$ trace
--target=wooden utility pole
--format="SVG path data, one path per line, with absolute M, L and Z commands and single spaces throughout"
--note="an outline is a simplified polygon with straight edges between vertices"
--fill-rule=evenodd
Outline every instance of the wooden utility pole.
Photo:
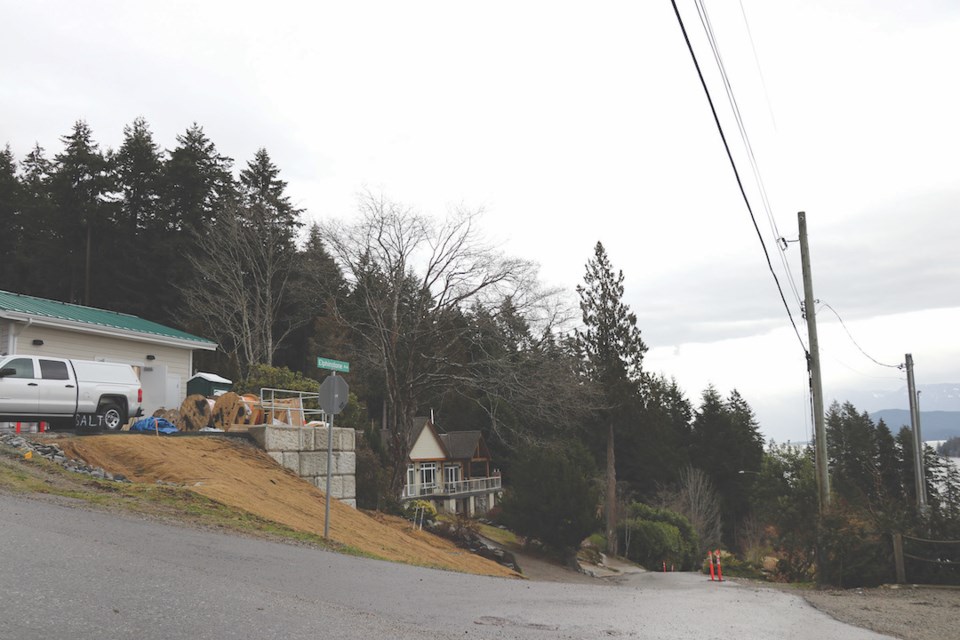
M 827 450 L 824 420 L 824 406 L 822 388 L 814 295 L 813 291 L 805 212 L 798 212 L 799 233 L 804 291 L 804 303 L 809 341 L 808 367 L 813 405 L 813 417 L 815 429 L 815 451 L 816 473 L 820 509 L 821 513 L 830 505 L 830 491 L 827 458 Z
M 912 354 L 907 353 L 905 357 L 907 376 L 910 414 L 914 455 L 915 489 L 918 508 L 921 512 L 925 510 L 927 505 L 927 500 L 923 459 L 923 443 L 920 430 L 919 400 L 915 385 L 913 361 Z

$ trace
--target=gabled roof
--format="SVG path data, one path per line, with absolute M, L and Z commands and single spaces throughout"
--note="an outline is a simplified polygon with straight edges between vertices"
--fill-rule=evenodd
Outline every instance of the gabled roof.
M 415 448 L 420 440 L 424 437 L 428 437 L 434 440 L 445 459 L 450 459 L 450 454 L 442 438 L 433 424 L 428 418 L 415 417 L 413 421 L 413 428 L 410 434 L 410 443 L 409 441 L 411 460 Z
M 193 349 L 215 350 L 218 346 L 212 341 L 132 315 L 3 291 L 0 291 L 0 318 L 81 332 L 124 337 L 135 340 Z
M 489 453 L 485 451 L 485 446 L 481 449 L 482 437 L 480 431 L 452 431 L 444 434 L 440 434 L 440 437 L 453 459 L 468 459 L 489 457 Z

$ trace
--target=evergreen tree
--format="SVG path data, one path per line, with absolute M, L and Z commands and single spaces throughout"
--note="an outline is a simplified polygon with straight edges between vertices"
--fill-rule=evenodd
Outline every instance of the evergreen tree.
M 615 441 L 615 431 L 624 428 L 628 422 L 630 400 L 637 394 L 642 372 L 642 360 L 647 348 L 636 325 L 636 316 L 623 301 L 623 272 L 614 272 L 602 243 L 597 242 L 593 258 L 587 262 L 584 284 L 577 287 L 584 328 L 576 331 L 576 341 L 586 378 L 598 386 L 605 399 L 603 409 L 598 413 L 601 427 L 606 433 L 606 473 L 605 510 L 608 551 L 616 554 L 617 540 Z
M 13 291 L 49 298 L 60 298 L 64 296 L 62 264 L 52 256 L 63 256 L 65 237 L 63 229 L 59 228 L 51 191 L 52 164 L 45 156 L 44 149 L 37 144 L 21 161 L 19 214 L 22 218 L 20 241 L 16 248 L 12 262 L 15 266 L 9 286 Z
M 595 507 L 597 499 L 596 487 L 591 480 L 592 464 L 588 454 L 582 447 L 570 446 L 561 450 L 538 447 L 527 447 L 521 450 L 509 481 L 509 488 L 502 501 L 502 519 L 514 531 L 538 540 L 550 548 L 574 556 L 581 541 L 594 530 L 596 523 Z
M 737 531 L 742 519 L 749 514 L 749 496 L 763 460 L 763 443 L 752 410 L 735 389 L 725 401 L 711 384 L 702 394 L 701 405 L 694 419 L 691 437 L 691 463 L 709 475 L 721 497 L 724 541 L 731 546 L 735 544 Z
M 849 503 L 862 506 L 877 497 L 876 474 L 877 466 L 877 450 L 874 425 L 866 412 L 860 414 L 852 404 L 846 401 L 842 406 L 835 402 L 829 408 L 826 418 L 826 431 L 828 443 L 828 455 L 832 481 L 831 488 L 839 497 Z
M 679 473 L 691 463 L 689 450 L 691 421 L 693 416 L 693 408 L 674 379 L 669 380 L 661 376 L 647 376 L 643 382 L 643 393 L 633 400 L 634 427 L 618 433 L 617 448 L 617 478 L 626 482 L 642 501 L 651 501 L 662 485 L 675 483 L 679 478 Z
M 198 124 L 194 123 L 184 134 L 177 136 L 178 145 L 172 151 L 168 151 L 169 157 L 164 166 L 164 176 L 163 183 L 166 224 L 173 229 L 201 236 L 205 235 L 225 207 L 236 200 L 236 189 L 231 172 L 233 160 L 220 154 Z
M 160 206 L 163 172 L 163 162 L 160 146 L 154 141 L 152 133 L 145 119 L 139 116 L 132 124 L 125 126 L 123 143 L 114 157 L 114 169 L 121 194 L 118 220 L 126 233 L 132 236 L 140 236 L 147 230 L 154 232 L 159 230 Z
M 882 419 L 876 424 L 875 437 L 877 449 L 877 482 L 880 494 L 885 500 L 899 502 L 903 501 L 903 488 L 901 484 L 898 455 L 896 441 L 886 424 Z
M 64 151 L 56 156 L 51 184 L 56 208 L 55 227 L 61 231 L 66 265 L 67 276 L 65 289 L 57 298 L 89 305 L 93 304 L 94 288 L 92 280 L 93 262 L 108 258 L 100 255 L 98 242 L 109 227 L 109 197 L 110 187 L 107 160 L 94 140 L 92 131 L 85 121 L 76 121 L 71 133 L 61 138 L 65 146 Z
M 17 170 L 15 158 L 8 144 L 0 153 L 0 229 L 4 230 L 0 234 L 0 289 L 12 289 L 16 271 L 15 257 L 17 248 L 22 241 L 23 233 L 23 217 L 20 208 L 20 183 L 17 176 Z
M 270 241 L 279 242 L 288 247 L 292 247 L 297 230 L 301 225 L 299 217 L 303 210 L 294 209 L 286 192 L 287 182 L 279 179 L 279 170 L 273 163 L 265 149 L 261 148 L 256 153 L 254 158 L 240 174 L 240 192 L 249 210 L 253 213 L 254 219 L 249 222 L 263 231 L 269 231 Z
M 202 252 L 200 244 L 208 237 L 222 212 L 228 209 L 235 210 L 236 190 L 232 174 L 233 160 L 220 154 L 198 124 L 194 123 L 184 134 L 177 136 L 177 146 L 168 152 L 168 157 L 163 166 L 160 215 L 155 233 L 161 233 L 165 240 L 154 258 L 157 279 L 172 284 L 157 292 L 152 319 L 183 327 L 185 301 L 181 293 L 196 274 L 191 272 L 190 259 L 199 259 Z M 192 324 L 189 328 L 199 332 L 204 330 L 203 324 Z M 196 323 L 195 319 L 187 318 L 187 323 Z
M 123 143 L 111 160 L 119 199 L 116 207 L 115 244 L 112 251 L 115 264 L 124 264 L 125 268 L 112 270 L 111 279 L 112 287 L 103 300 L 108 308 L 150 318 L 161 319 L 161 313 L 156 307 L 156 299 L 170 299 L 173 284 L 165 279 L 166 270 L 161 266 L 172 234 L 163 223 L 160 209 L 163 165 L 160 149 L 144 119 L 138 117 L 132 124 L 125 126 Z
M 345 352 L 346 332 L 335 319 L 332 306 L 335 299 L 347 294 L 347 288 L 342 273 L 325 246 L 318 226 L 314 224 L 310 227 L 304 247 L 297 252 L 297 257 L 293 264 L 283 313 L 300 318 L 299 326 L 280 347 L 275 362 L 318 378 L 326 373 L 316 368 L 317 357 Z

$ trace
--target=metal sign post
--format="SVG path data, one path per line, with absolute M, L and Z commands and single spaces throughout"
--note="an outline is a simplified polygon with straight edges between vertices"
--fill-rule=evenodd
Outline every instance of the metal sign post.
M 334 416 L 342 411 L 348 402 L 349 394 L 349 386 L 343 378 L 336 375 L 336 371 L 349 372 L 349 363 L 333 360 L 318 358 L 318 368 L 332 369 L 332 373 L 321 384 L 319 392 L 319 398 L 321 409 L 330 416 L 328 427 L 327 467 L 326 477 L 324 537 L 329 540 L 329 534 L 332 464 L 332 451 Z

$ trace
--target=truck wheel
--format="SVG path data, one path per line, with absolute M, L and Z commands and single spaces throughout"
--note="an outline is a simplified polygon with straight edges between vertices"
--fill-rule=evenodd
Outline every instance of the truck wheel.
M 110 431 L 117 431 L 126 423 L 127 419 L 125 412 L 118 404 L 112 402 L 108 402 L 103 404 L 98 412 L 104 417 L 103 422 L 105 428 Z

